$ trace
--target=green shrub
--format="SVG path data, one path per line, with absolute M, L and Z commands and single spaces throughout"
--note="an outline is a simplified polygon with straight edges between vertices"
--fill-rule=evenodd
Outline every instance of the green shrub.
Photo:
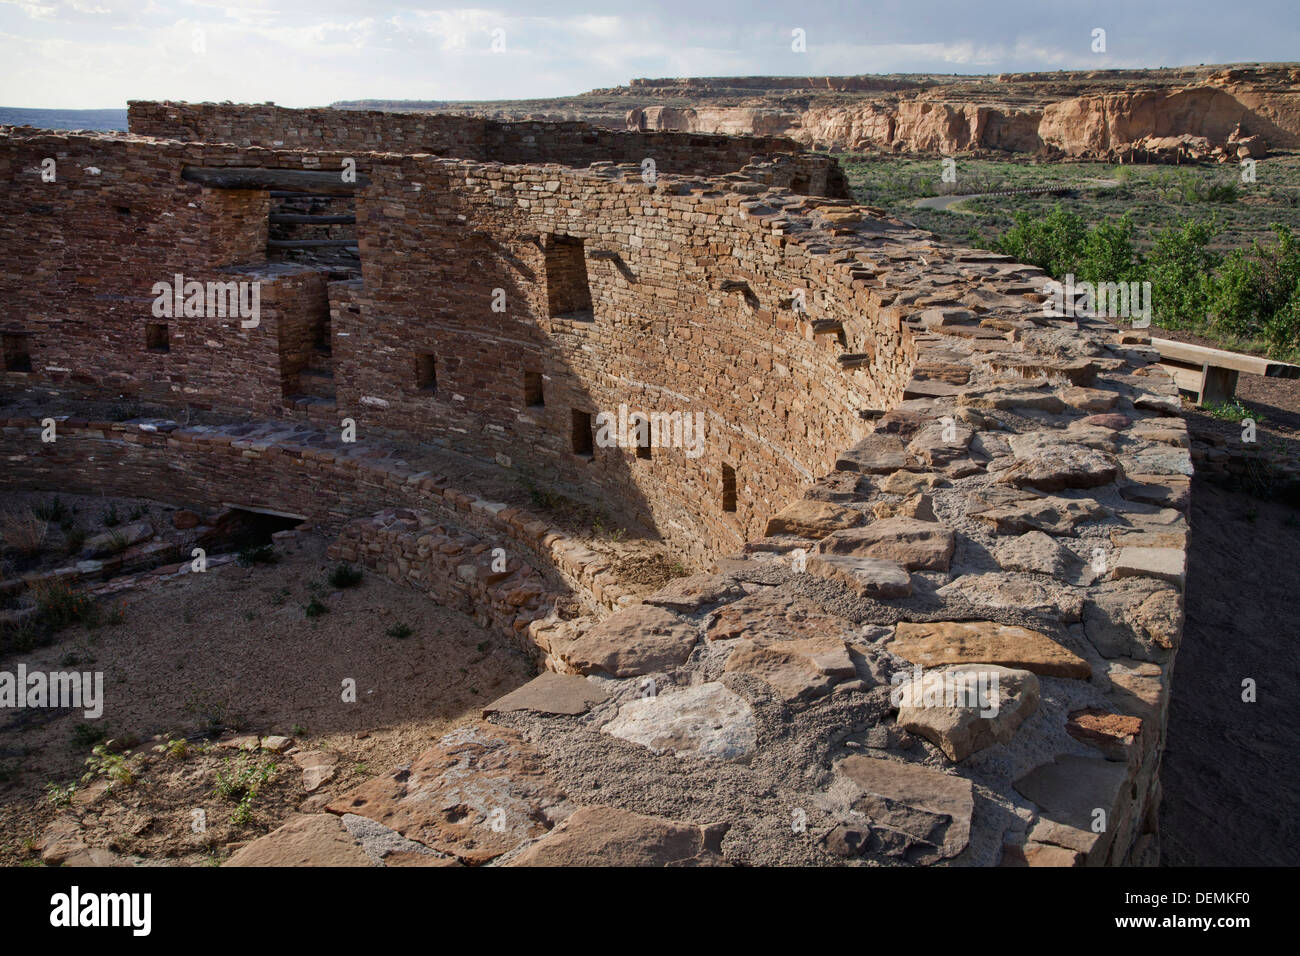
M 334 588 L 341 589 L 354 587 L 362 581 L 362 571 L 348 563 L 340 563 L 328 574 L 328 581 Z
M 1133 241 L 1133 221 L 1127 214 L 1118 220 L 1102 222 L 1087 232 L 1082 241 L 1077 267 L 1077 278 L 1081 281 L 1098 283 L 1138 281 L 1142 270 L 1140 261 L 1135 251 Z
M 329 608 L 314 596 L 305 608 L 305 616 L 310 619 L 318 617 L 328 612 Z
M 1059 204 L 1043 219 L 1032 218 L 1028 212 L 1017 213 L 1014 226 L 995 241 L 995 249 L 1020 261 L 1038 266 L 1050 275 L 1060 278 L 1069 273 L 1077 274 L 1086 231 L 1082 217 L 1064 210 Z
M 32 509 L 33 513 L 44 521 L 61 522 L 70 516 L 68 510 L 59 497 L 55 496 L 47 503 L 34 505 Z
M 403 640 L 410 637 L 413 632 L 411 627 L 405 623 L 398 623 L 388 628 L 385 633 L 388 637 L 399 640 Z
M 75 591 L 63 582 L 55 582 L 38 587 L 35 593 L 38 614 L 44 624 L 53 630 L 57 630 L 79 623 L 92 627 L 100 623 L 101 617 L 99 608 L 91 598 L 83 593 Z
M 1146 266 L 1146 277 L 1152 284 L 1152 303 L 1157 323 L 1167 328 L 1196 327 L 1205 323 L 1214 289 L 1213 274 L 1220 261 L 1219 255 L 1208 248 L 1218 229 L 1214 220 L 1203 221 L 1185 219 L 1178 225 L 1157 232 Z

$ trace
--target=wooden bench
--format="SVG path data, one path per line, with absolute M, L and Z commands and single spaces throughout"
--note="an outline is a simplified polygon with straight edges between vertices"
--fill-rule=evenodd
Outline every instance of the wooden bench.
M 1180 391 L 1190 393 L 1201 406 L 1232 401 L 1234 397 L 1239 374 L 1243 372 L 1271 377 L 1300 378 L 1300 366 L 1204 346 L 1153 337 L 1150 344 L 1159 354 L 1162 360 L 1157 364 L 1171 373 Z

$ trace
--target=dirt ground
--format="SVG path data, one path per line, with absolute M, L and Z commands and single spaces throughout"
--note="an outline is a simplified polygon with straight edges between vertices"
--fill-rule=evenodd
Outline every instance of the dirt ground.
M 231 564 L 127 592 L 124 623 L 89 631 L 80 626 L 60 632 L 56 643 L 19 656 L 30 670 L 103 670 L 105 704 L 102 719 L 88 722 L 80 711 L 7 710 L 0 719 L 0 864 L 35 863 L 37 841 L 56 817 L 76 819 L 87 845 L 109 849 L 127 862 L 196 864 L 220 861 L 237 847 L 271 830 L 305 801 L 316 804 L 408 759 L 455 724 L 478 715 L 480 707 L 533 677 L 533 666 L 507 639 L 405 587 L 367 573 L 359 585 L 341 590 L 329 586 L 324 538 L 308 537 L 298 550 L 282 554 L 276 563 L 245 568 Z M 331 751 L 337 758 L 335 777 L 309 796 L 292 757 L 268 754 L 243 758 L 232 748 L 202 741 L 233 733 L 292 736 L 299 749 Z M 78 782 L 96 738 L 138 744 L 135 749 L 136 783 L 104 793 L 105 779 L 81 785 L 69 804 L 55 806 L 45 787 Z M 237 804 L 214 793 L 218 774 L 261 762 L 275 763 L 275 773 L 251 803 L 251 822 L 231 823 Z M 184 758 L 154 752 L 155 736 L 192 739 Z M 356 703 L 342 701 L 344 679 L 355 680 Z M 329 610 L 309 619 L 305 609 L 314 598 Z M 207 818 L 202 833 L 191 826 L 198 808 Z M 18 656 L 0 659 L 0 670 L 14 670 Z

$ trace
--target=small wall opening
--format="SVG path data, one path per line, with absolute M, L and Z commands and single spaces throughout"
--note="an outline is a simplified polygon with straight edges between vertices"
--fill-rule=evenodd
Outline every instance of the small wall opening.
M 737 511 L 736 473 L 733 467 L 724 463 L 722 467 L 722 511 L 733 513 Z
M 591 414 L 574 408 L 571 413 L 571 446 L 574 454 L 590 458 L 594 453 L 593 418 Z
M 149 323 L 146 327 L 146 347 L 148 351 L 156 353 L 166 353 L 170 351 L 169 328 L 167 323 Z
M 638 412 L 629 417 L 629 434 L 635 442 L 635 457 L 640 460 L 650 460 L 652 456 L 651 444 L 652 438 L 650 423 L 646 417 Z
M 592 303 L 583 240 L 573 236 L 553 235 L 545 245 L 545 264 L 547 288 L 548 312 L 550 317 L 590 322 L 593 318 Z
M 435 393 L 437 388 L 436 359 L 434 353 L 420 353 L 415 356 L 416 389 L 420 391 L 430 393 Z
M 539 372 L 524 372 L 524 403 L 526 407 L 541 407 L 545 406 L 543 386 L 543 375 Z
M 29 335 L 25 333 L 4 333 L 0 341 L 2 345 L 4 367 L 5 371 L 14 372 L 32 372 L 32 366 L 29 351 Z
M 227 505 L 215 517 L 210 530 L 204 532 L 197 543 L 211 553 L 223 553 L 263 547 L 273 543 L 272 537 L 275 533 L 296 528 L 305 521 L 304 517 L 271 511 L 265 509 Z

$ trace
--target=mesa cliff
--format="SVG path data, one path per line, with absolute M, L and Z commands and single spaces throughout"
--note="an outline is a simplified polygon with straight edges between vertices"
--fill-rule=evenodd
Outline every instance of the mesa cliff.
M 1268 150 L 1300 148 L 1300 68 L 1295 64 L 1254 64 L 1143 70 L 1088 71 L 964 76 L 745 77 L 634 79 L 627 85 L 560 99 L 490 103 L 383 103 L 389 109 L 428 109 L 509 120 L 576 120 L 633 130 L 786 137 L 815 148 L 933 153 L 1023 153 L 1053 158 L 1135 161 L 1231 160 L 1265 155 Z M 351 109 L 381 104 L 367 102 L 334 104 Z

